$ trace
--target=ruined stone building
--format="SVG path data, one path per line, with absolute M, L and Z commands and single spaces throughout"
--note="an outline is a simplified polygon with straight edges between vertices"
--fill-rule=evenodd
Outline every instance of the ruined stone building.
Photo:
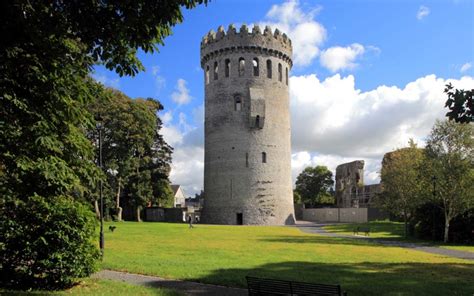
M 276 28 L 274 34 L 268 26 L 263 32 L 256 25 L 250 33 L 244 24 L 238 33 L 232 24 L 227 31 L 221 26 L 216 33 L 211 31 L 203 39 L 201 45 L 201 66 L 204 71 L 205 93 L 205 148 L 204 191 L 206 195 L 203 212 L 203 222 L 221 224 L 250 224 L 273 225 L 294 224 L 294 219 L 291 173 L 291 154 L 289 100 L 289 72 L 292 66 L 292 48 L 290 39 Z
M 364 160 L 357 160 L 352 162 L 339 165 L 336 169 L 336 203 L 339 208 L 364 208 L 372 206 L 374 198 L 377 194 L 381 192 L 381 188 L 380 184 L 364 185 Z

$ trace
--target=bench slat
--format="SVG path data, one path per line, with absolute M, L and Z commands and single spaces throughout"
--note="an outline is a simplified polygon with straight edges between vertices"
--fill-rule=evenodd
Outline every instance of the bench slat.
M 343 293 L 340 285 L 317 284 L 311 283 L 287 281 L 283 280 L 258 278 L 246 276 L 249 295 L 322 295 L 343 295 Z

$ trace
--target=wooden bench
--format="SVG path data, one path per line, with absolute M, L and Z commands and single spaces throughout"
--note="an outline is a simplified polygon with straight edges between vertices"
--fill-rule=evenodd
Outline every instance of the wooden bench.
M 354 234 L 354 235 L 358 235 L 360 233 L 358 232 L 362 232 L 367 236 L 369 236 L 370 232 L 370 228 L 368 227 L 357 227 L 353 230 Z
M 260 296 L 267 295 L 316 295 L 320 296 L 327 295 L 347 296 L 347 293 L 342 291 L 341 286 L 339 285 L 317 284 L 300 282 L 281 280 L 251 277 L 247 276 L 246 278 L 248 287 L 248 295 L 256 295 Z

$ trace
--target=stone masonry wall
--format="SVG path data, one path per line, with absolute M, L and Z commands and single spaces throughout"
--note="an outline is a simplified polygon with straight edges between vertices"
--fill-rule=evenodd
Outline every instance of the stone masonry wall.
M 238 34 L 232 24 L 226 33 L 221 26 L 217 33 L 210 32 L 201 42 L 201 65 L 204 71 L 205 93 L 205 161 L 204 190 L 206 197 L 202 218 L 204 223 L 274 225 L 293 224 L 295 220 L 293 204 L 291 174 L 291 154 L 288 73 L 292 65 L 291 56 L 291 41 L 277 30 L 272 34 L 271 28 L 266 28 L 263 33 L 256 26 L 250 34 L 244 25 Z M 271 63 L 271 78 L 268 77 L 267 63 Z

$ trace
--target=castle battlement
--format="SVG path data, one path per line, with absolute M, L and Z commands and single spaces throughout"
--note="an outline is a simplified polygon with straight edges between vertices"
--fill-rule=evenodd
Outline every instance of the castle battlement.
M 223 54 L 243 52 L 244 53 L 254 53 L 271 55 L 282 59 L 292 66 L 292 45 L 290 40 L 285 33 L 281 33 L 277 28 L 273 33 L 269 26 L 266 26 L 263 33 L 258 25 L 254 25 L 253 29 L 250 31 L 246 24 L 242 25 L 238 33 L 233 24 L 230 24 L 226 32 L 223 26 L 219 26 L 217 33 L 212 30 L 204 36 L 201 42 L 201 66 L 204 67 L 204 64 L 211 59 Z
M 292 47 L 290 39 L 277 29 L 273 31 L 269 26 L 263 30 L 255 25 L 251 30 L 244 24 L 238 32 L 232 24 L 226 32 L 221 25 L 216 32 L 211 31 L 203 38 L 200 49 L 203 72 L 205 97 L 204 130 L 204 188 L 206 199 L 202 214 L 202 222 L 212 224 L 283 225 L 295 223 L 291 176 L 291 149 L 289 100 L 289 74 L 292 64 Z

